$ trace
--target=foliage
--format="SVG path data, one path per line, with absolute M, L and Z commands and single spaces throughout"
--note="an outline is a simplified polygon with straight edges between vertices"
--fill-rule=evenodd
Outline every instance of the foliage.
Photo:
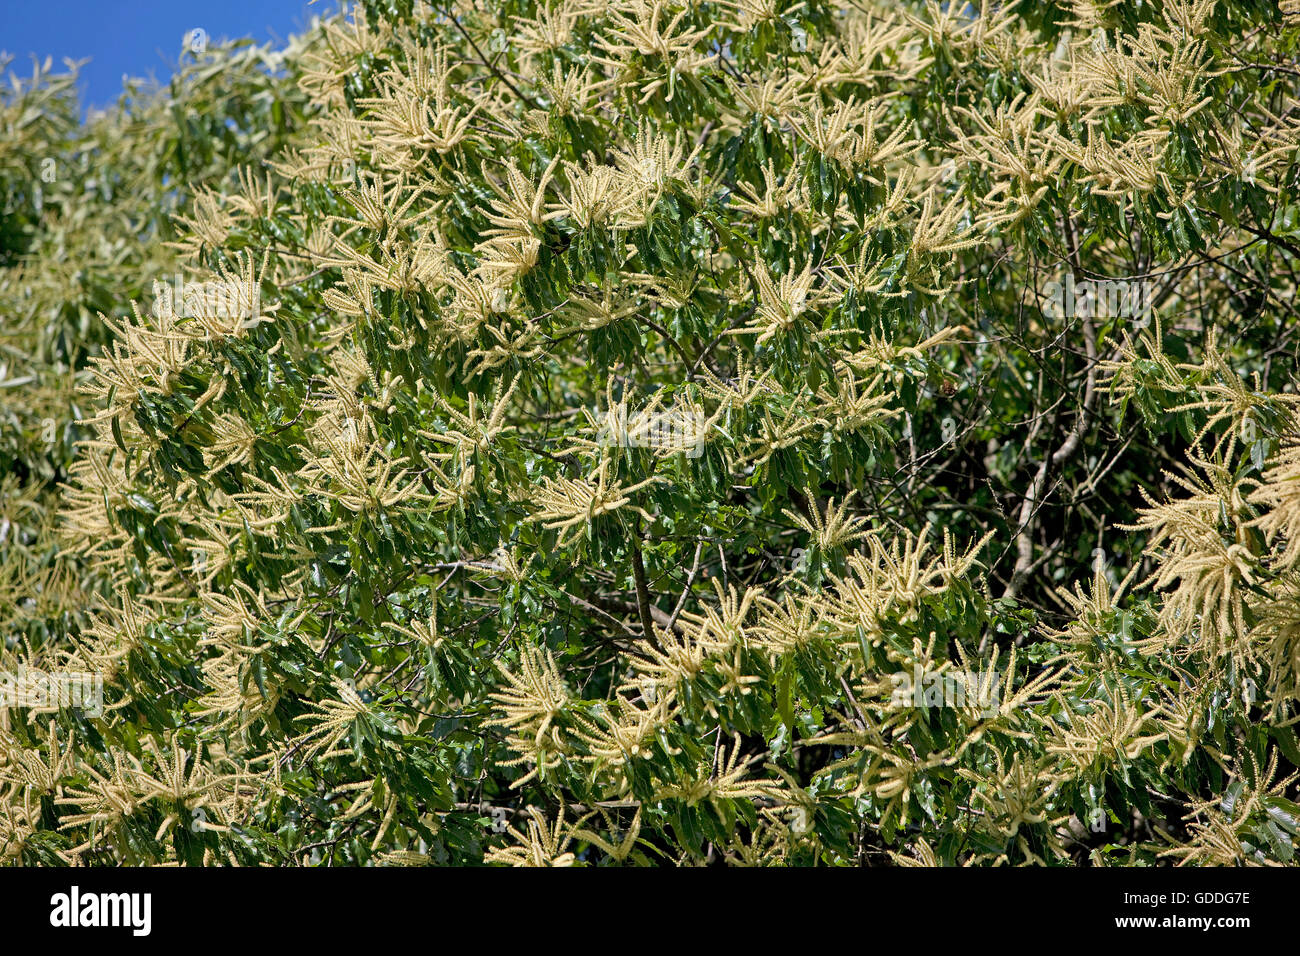
M 135 91 L 107 115 L 78 126 L 68 78 L 37 77 L 4 100 L 7 204 L 0 236 L 0 295 L 6 323 L 0 514 L 0 671 L 102 674 L 105 710 L 24 707 L 0 719 L 0 854 L 17 863 L 456 864 L 1289 864 L 1294 858 L 1300 681 L 1300 419 L 1296 412 L 1298 211 L 1294 11 L 1263 2 L 886 4 L 509 0 L 500 6 L 371 0 L 273 53 L 246 46 L 211 51 L 164 92 Z M 76 173 L 38 189 L 45 154 Z M 44 417 L 63 422 L 55 449 L 34 435 Z M 176 296 L 166 283 L 182 265 L 198 293 Z

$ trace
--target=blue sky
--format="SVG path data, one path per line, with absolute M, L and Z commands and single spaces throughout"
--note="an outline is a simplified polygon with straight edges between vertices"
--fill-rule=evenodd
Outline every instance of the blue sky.
M 0 50 L 14 56 L 8 69 L 22 77 L 31 76 L 31 53 L 41 60 L 52 56 L 54 68 L 61 70 L 64 56 L 76 60 L 91 58 L 81 73 L 82 111 L 114 102 L 122 87 L 122 76 L 145 77 L 152 75 L 164 83 L 180 57 L 185 36 L 196 28 L 203 29 L 211 39 L 251 37 L 260 42 L 275 40 L 281 42 L 304 29 L 315 15 L 327 15 L 339 7 L 334 0 L 236 0 L 201 3 L 184 0 L 0 0 Z

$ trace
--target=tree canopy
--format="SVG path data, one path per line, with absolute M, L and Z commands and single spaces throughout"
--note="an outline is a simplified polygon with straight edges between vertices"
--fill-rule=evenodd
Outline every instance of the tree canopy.
M 21 705 L 0 712 L 0 858 L 21 864 L 1014 865 L 1291 864 L 1300 821 L 1300 416 L 1297 4 L 1234 0 L 1139 3 L 646 0 L 366 1 L 275 50 L 243 42 L 189 53 L 168 87 L 131 86 L 111 110 L 79 122 L 72 75 L 38 71 L 0 96 L 0 534 L 0 668 Z M 102 680 L 103 708 L 31 700 L 32 691 L 82 674 Z

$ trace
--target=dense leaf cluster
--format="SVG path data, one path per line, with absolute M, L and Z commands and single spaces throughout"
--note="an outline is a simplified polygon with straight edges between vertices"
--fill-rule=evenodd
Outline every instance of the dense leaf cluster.
M 319 23 L 282 53 L 214 47 L 162 91 L 135 90 L 111 113 L 77 125 L 68 79 L 38 77 L 3 100 L 0 338 L 0 672 L 101 675 L 105 709 L 23 706 L 0 716 L 0 855 L 17 863 L 460 864 L 1287 864 L 1294 858 L 1300 681 L 1300 463 L 1295 296 L 1300 243 L 1293 13 L 1264 2 L 885 4 L 556 0 L 444 6 L 391 0 Z M 41 185 L 47 154 L 63 178 Z

